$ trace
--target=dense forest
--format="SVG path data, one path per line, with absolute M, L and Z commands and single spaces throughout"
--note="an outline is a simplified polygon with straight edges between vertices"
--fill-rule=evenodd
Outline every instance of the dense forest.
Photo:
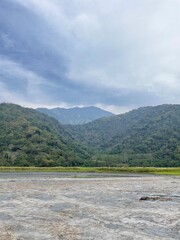
M 82 125 L 63 125 L 53 118 L 32 109 L 24 108 L 17 105 L 4 103 L 0 105 L 0 165 L 9 166 L 148 166 L 171 167 L 180 166 L 180 105 L 164 105 L 153 107 L 145 107 L 134 110 L 124 114 L 104 118 Z
M 76 144 L 70 136 L 65 130 L 59 123 L 58 121 L 50 117 L 40 113 L 32 109 L 23 108 L 17 105 L 11 104 L 0 104 L 0 165 L 9 166 L 60 166 L 67 166 L 82 165 L 82 161 L 86 160 L 90 156 L 86 149 Z
M 131 166 L 180 166 L 180 105 L 160 105 L 162 106 L 140 108 L 121 115 L 100 119 L 84 125 L 74 126 L 66 126 L 76 140 L 96 150 L 97 155 L 93 158 L 97 165 L 116 166 L 123 165 L 125 164 Z

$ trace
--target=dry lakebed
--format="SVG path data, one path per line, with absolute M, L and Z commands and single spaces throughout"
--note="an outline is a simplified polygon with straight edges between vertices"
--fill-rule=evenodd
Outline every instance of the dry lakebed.
M 73 173 L 20 173 L 12 172 L 10 173 L 0 173 L 0 240 L 56 240 L 60 239 L 67 240 L 89 240 L 94 239 L 117 240 L 145 240 L 180 239 L 180 176 L 157 176 L 153 175 L 123 174 Z

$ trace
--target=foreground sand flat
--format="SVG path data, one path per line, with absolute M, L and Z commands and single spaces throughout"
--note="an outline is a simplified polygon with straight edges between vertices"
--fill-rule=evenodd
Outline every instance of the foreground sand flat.
M 125 175 L 115 175 L 115 177 L 111 174 L 59 173 L 0 173 L 0 240 L 56 240 L 60 239 L 67 240 L 76 240 L 80 239 L 84 240 L 99 239 L 111 240 L 112 239 L 129 240 L 133 239 L 144 240 L 180 239 L 180 177 L 172 176 Z M 139 200 L 144 196 L 148 196 L 147 201 Z M 155 201 L 152 200 L 154 196 L 157 197 Z

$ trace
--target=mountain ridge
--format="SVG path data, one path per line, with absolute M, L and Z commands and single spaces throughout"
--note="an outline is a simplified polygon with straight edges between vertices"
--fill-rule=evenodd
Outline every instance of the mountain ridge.
M 114 115 L 113 113 L 107 111 L 100 108 L 94 107 L 95 106 L 92 106 L 88 107 L 81 107 L 65 108 L 58 108 L 60 107 L 50 109 L 46 108 L 37 108 L 36 110 L 42 113 L 44 113 L 48 115 L 57 119 L 60 123 L 65 124 L 74 124 L 72 125 L 84 124 L 103 117 L 108 117 Z

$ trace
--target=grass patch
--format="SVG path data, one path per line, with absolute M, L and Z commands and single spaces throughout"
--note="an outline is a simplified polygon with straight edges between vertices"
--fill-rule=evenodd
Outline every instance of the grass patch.
M 171 175 L 180 175 L 180 167 L 174 168 L 163 168 L 143 167 L 7 167 L 1 166 L 0 168 L 0 172 L 85 172 L 104 173 L 135 173 L 152 174 Z

